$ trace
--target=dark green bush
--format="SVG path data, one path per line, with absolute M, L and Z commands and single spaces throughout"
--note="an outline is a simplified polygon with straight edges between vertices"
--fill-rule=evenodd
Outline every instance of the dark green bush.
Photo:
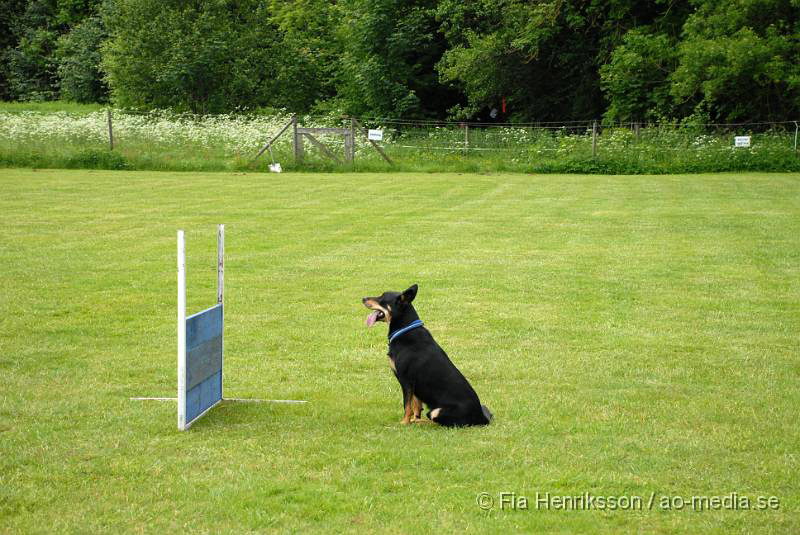
M 75 154 L 68 157 L 64 163 L 64 167 L 70 169 L 101 169 L 118 170 L 131 169 L 132 167 L 125 157 L 118 153 L 105 149 L 97 149 L 93 148 L 80 151 Z

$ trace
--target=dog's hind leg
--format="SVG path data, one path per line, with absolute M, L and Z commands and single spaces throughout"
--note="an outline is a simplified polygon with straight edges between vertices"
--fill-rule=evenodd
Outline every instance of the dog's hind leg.
M 475 425 L 485 425 L 489 421 L 483 421 L 483 417 L 479 420 L 472 418 L 468 410 L 461 406 L 444 407 L 436 408 L 428 412 L 428 417 L 434 422 L 447 427 L 457 427 Z
M 428 411 L 427 415 L 430 420 L 438 424 L 449 427 L 459 425 L 457 422 L 458 418 L 454 418 L 454 410 L 449 407 L 438 407 Z

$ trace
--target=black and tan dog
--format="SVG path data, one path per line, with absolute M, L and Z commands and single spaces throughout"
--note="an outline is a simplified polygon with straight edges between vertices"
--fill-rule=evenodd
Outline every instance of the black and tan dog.
M 363 304 L 372 311 L 367 320 L 367 324 L 370 328 L 378 321 L 389 323 L 389 346 L 388 351 L 389 363 L 402 388 L 404 409 L 403 425 L 420 420 L 423 402 L 428 408 L 427 416 L 432 421 L 445 426 L 487 425 L 493 417 L 488 409 L 480 403 L 478 396 L 463 374 L 458 370 L 422 323 L 412 304 L 418 289 L 416 284 L 402 292 L 386 292 L 377 297 L 366 297 L 362 299 Z

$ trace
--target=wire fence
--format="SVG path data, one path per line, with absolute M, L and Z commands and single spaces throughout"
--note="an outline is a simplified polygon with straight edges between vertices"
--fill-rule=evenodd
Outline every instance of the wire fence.
M 523 169 L 560 162 L 610 160 L 659 166 L 675 161 L 711 164 L 727 159 L 757 162 L 776 159 L 798 165 L 799 120 L 751 123 L 641 123 L 611 124 L 593 120 L 515 124 L 369 118 L 348 118 L 324 116 L 297 117 L 297 127 L 321 129 L 312 135 L 318 143 L 308 145 L 303 154 L 303 165 L 335 165 L 334 156 L 353 150 L 354 159 L 335 158 L 354 166 L 384 161 L 374 145 L 378 145 L 394 163 L 441 166 L 449 162 L 482 163 L 487 167 Z M 64 157 L 107 150 L 130 162 L 161 162 L 163 167 L 203 168 L 257 166 L 278 160 L 289 166 L 297 163 L 296 137 L 287 125 L 291 116 L 247 114 L 204 115 L 116 110 L 86 113 L 0 112 L 0 158 L 13 165 L 15 155 L 36 153 Z M 284 132 L 260 160 L 253 159 L 265 143 L 284 128 Z M 346 148 L 346 137 L 337 132 L 350 130 L 355 146 Z M 370 142 L 365 129 L 376 130 L 379 141 Z
M 511 154 L 523 152 L 542 153 L 573 153 L 577 151 L 597 156 L 604 150 L 614 151 L 625 150 L 632 151 L 656 147 L 660 150 L 726 150 L 736 146 L 736 137 L 749 137 L 749 147 L 754 148 L 765 143 L 778 143 L 793 151 L 797 149 L 798 122 L 790 121 L 771 123 L 696 123 L 683 125 L 672 123 L 653 123 L 603 124 L 597 121 L 576 121 L 555 123 L 503 124 L 424 122 L 384 120 L 374 123 L 384 125 L 388 144 L 398 149 L 408 149 L 425 152 L 442 151 L 453 153 L 505 152 Z M 742 140 L 739 144 L 744 148 L 748 141 Z

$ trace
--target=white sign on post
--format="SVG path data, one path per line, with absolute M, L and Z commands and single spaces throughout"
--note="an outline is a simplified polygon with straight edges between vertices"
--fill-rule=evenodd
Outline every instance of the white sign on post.
M 378 141 L 382 141 L 383 139 L 383 131 L 379 129 L 369 129 L 368 132 L 368 138 L 369 140 Z
M 735 136 L 735 147 L 750 147 L 751 141 L 751 137 L 749 136 Z

